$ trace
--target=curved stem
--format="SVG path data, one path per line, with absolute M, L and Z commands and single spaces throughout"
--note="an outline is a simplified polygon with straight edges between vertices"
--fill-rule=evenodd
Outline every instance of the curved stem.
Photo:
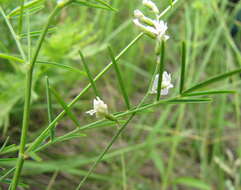
M 27 70 L 26 76 L 25 93 L 24 109 L 23 114 L 22 130 L 21 133 L 20 145 L 16 167 L 13 178 L 10 188 L 12 190 L 16 190 L 19 180 L 22 168 L 24 163 L 25 157 L 25 148 L 27 137 L 29 125 L 30 109 L 31 96 L 32 86 L 32 82 L 34 67 L 41 48 L 43 42 L 51 22 L 54 17 L 61 8 L 57 6 L 55 8 L 50 15 L 42 33 L 38 41 L 33 57 L 30 64 L 28 65 Z

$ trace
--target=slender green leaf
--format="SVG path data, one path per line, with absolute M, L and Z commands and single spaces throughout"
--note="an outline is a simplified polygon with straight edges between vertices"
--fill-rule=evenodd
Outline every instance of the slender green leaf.
M 7 184 L 11 184 L 12 180 L 13 179 L 4 179 L 0 182 Z M 29 186 L 27 184 L 20 182 L 18 185 L 19 187 L 28 188 Z
M 164 69 L 164 65 L 165 49 L 165 44 L 164 40 L 162 40 L 161 45 L 160 58 L 159 73 L 158 81 L 157 92 L 157 101 L 161 100 L 160 99 L 161 92 L 162 82 Z
M 236 74 L 241 73 L 241 68 L 234 70 L 226 73 L 215 76 L 205 81 L 193 86 L 193 87 L 190 88 L 184 91 L 183 94 L 186 94 L 192 92 L 196 90 L 207 86 L 214 83 L 227 78 L 228 77 L 229 77 Z
M 86 73 L 76 68 L 62 64 L 57 63 L 53 62 L 43 61 L 37 61 L 37 63 L 44 64 L 57 67 L 68 70 L 74 72 L 76 72 L 82 75 L 86 75 L 84 74 Z
M 66 112 L 67 114 L 70 118 L 76 125 L 78 127 L 80 127 L 80 124 L 77 118 L 71 111 L 68 106 L 63 100 L 61 96 L 60 96 L 58 92 L 51 87 L 50 88 L 50 89 L 53 94 L 57 100 Z
M 47 106 L 48 118 L 49 124 L 52 122 L 53 118 L 53 112 L 52 105 L 51 94 L 49 84 L 49 80 L 47 75 L 46 78 L 46 90 Z M 53 140 L 55 136 L 55 130 L 54 128 L 50 130 L 50 137 L 52 141 L 53 141 Z
M 110 46 L 108 47 L 110 56 L 115 70 L 116 72 L 117 77 L 120 87 L 123 97 L 127 107 L 127 109 L 130 109 L 130 104 L 128 96 L 125 88 L 124 85 L 120 70 L 119 69 L 118 65 L 115 58 L 112 50 Z
M 103 0 L 94 0 L 102 4 L 103 5 L 104 5 L 113 11 L 118 11 L 118 10 L 114 8 L 106 2 Z
M 231 94 L 235 93 L 235 91 L 229 90 L 216 90 L 214 91 L 203 91 L 190 93 L 184 94 L 181 95 L 184 96 L 198 96 L 209 95 L 224 94 Z
M 83 55 L 80 50 L 79 53 L 79 54 L 81 58 L 83 65 L 88 77 L 92 87 L 96 96 L 96 97 L 100 97 L 99 91 L 98 93 L 95 83 L 95 82 L 91 74 L 87 64 Z
M 37 30 L 39 31 L 34 31 L 30 32 L 30 36 L 32 37 L 36 37 L 40 36 L 40 35 L 42 32 L 42 30 Z M 50 34 L 56 31 L 56 27 L 52 27 L 48 29 L 47 34 Z M 24 38 L 28 37 L 28 33 L 22 33 L 21 35 L 20 33 L 20 38 Z
M 83 0 L 75 0 L 74 3 L 78 3 L 77 4 L 89 7 L 104 9 L 106 10 L 117 11 L 117 10 L 113 8 L 108 4 L 105 2 L 106 3 L 101 3 L 101 5 L 90 2 L 87 2 Z
M 3 151 L 7 144 L 9 140 L 9 135 L 4 142 L 0 149 L 0 153 Z
M 15 170 L 15 166 L 14 168 L 9 169 L 7 172 L 0 177 L 0 183 L 2 181 Z
M 184 41 L 182 44 L 182 58 L 181 69 L 180 84 L 180 89 L 179 93 L 182 94 L 184 87 L 185 79 L 185 75 L 186 59 L 186 44 Z
M 23 62 L 25 61 L 20 58 L 9 55 L 8 54 L 0 53 L 0 58 L 5 59 L 12 61 L 15 61 L 21 63 L 25 63 Z
M 18 34 L 21 34 L 22 31 L 23 19 L 24 3 L 24 0 L 20 0 L 21 4 L 20 7 L 20 15 L 18 23 Z
M 193 178 L 183 177 L 184 178 L 179 178 L 174 181 L 175 184 L 179 184 L 189 187 L 202 190 L 210 190 L 212 189 L 211 186 L 204 182 L 198 179 Z
M 40 5 L 41 4 L 43 4 L 44 0 L 32 0 L 34 1 L 30 1 L 24 4 L 23 8 L 24 12 L 26 9 L 33 8 Z M 20 6 L 16 8 L 10 12 L 7 16 L 10 17 L 15 16 L 21 14 L 21 6 Z

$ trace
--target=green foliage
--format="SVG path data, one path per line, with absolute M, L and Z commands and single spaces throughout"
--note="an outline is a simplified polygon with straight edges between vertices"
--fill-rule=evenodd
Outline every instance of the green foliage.
M 238 189 L 240 185 L 240 130 L 240 72 L 241 55 L 237 38 L 231 38 L 230 27 L 241 5 L 236 5 L 232 11 L 226 8 L 232 5 L 226 0 L 154 1 L 162 12 L 160 17 L 168 23 L 168 35 L 172 38 L 165 42 L 165 70 L 171 73 L 174 86 L 170 91 L 168 96 L 162 96 L 160 92 L 161 76 L 159 81 L 157 97 L 149 96 L 149 90 L 155 74 L 162 75 L 164 68 L 164 42 L 162 48 L 160 65 L 156 64 L 157 57 L 154 51 L 154 40 L 140 34 L 131 22 L 133 11 L 140 6 L 138 1 L 120 0 L 109 1 L 99 0 L 78 0 L 68 1 L 59 7 L 55 1 L 33 0 L 8 1 L 0 0 L 0 6 L 2 24 L 0 30 L 0 125 L 1 129 L 0 146 L 0 189 L 11 183 L 22 188 L 57 189 L 109 189 L 113 190 L 126 189 L 140 190 L 159 189 L 163 190 L 184 188 L 188 190 L 198 189 L 202 190 L 221 189 Z M 108 110 L 118 122 L 89 116 L 85 113 L 92 105 L 93 98 L 100 95 L 108 106 Z M 180 54 L 180 41 L 185 41 Z M 30 104 L 23 108 L 24 99 Z M 25 118 L 21 128 L 23 111 Z M 50 84 L 44 79 L 47 74 Z M 107 50 L 109 43 L 113 49 Z M 113 52 L 119 52 L 115 57 Z M 22 136 L 19 144 L 20 132 Z M 84 63 L 83 68 L 79 63 Z

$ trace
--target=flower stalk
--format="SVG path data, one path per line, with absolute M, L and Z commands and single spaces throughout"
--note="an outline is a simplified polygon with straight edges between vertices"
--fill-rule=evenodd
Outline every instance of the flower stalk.
M 10 186 L 10 190 L 16 190 L 17 186 L 18 186 L 19 180 L 24 162 L 26 153 L 25 152 L 25 147 L 27 139 L 29 125 L 30 113 L 31 98 L 33 73 L 36 61 L 40 51 L 43 42 L 48 30 L 50 24 L 53 19 L 63 6 L 61 6 L 57 5 L 48 18 L 46 25 L 45 23 L 44 29 L 37 43 L 37 45 L 32 58 L 31 62 L 27 64 L 26 68 L 26 72 L 25 97 L 24 104 L 23 117 L 21 134 L 20 145 L 18 156 L 18 161 L 17 159 L 16 167 L 11 185 Z

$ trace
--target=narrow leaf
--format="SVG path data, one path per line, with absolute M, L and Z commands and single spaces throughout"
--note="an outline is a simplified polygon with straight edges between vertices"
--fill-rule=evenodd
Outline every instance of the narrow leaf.
M 211 189 L 210 185 L 209 185 L 202 181 L 198 179 L 193 178 L 183 177 L 184 178 L 179 178 L 174 181 L 174 183 L 184 185 L 188 187 L 194 188 L 202 190 L 211 190 Z
M 25 61 L 20 58 L 9 55 L 8 54 L 0 53 L 0 58 L 5 59 L 12 61 L 15 61 L 21 63 L 25 63 L 23 62 Z
M 63 100 L 61 96 L 60 96 L 58 92 L 51 87 L 50 88 L 50 89 L 53 94 L 57 100 L 63 108 L 72 121 L 76 124 L 76 126 L 80 127 L 80 125 L 78 119 L 76 117 L 71 111 L 67 105 Z
M 125 88 L 124 85 L 122 78 L 121 73 L 120 71 L 117 63 L 112 50 L 110 46 L 108 47 L 110 56 L 115 70 L 116 72 L 117 77 L 120 87 L 120 89 L 122 93 L 123 97 L 127 107 L 127 109 L 130 109 L 130 104 L 128 96 Z
M 23 8 L 24 12 L 26 9 L 33 8 L 37 6 L 39 6 L 39 4 L 42 4 L 44 0 L 32 0 L 34 1 L 30 1 L 24 4 Z M 20 14 L 21 10 L 21 6 L 20 6 L 16 8 L 9 13 L 8 16 L 9 17 L 15 16 Z
M 21 3 L 20 8 L 20 15 L 18 23 L 18 34 L 21 34 L 22 30 L 23 20 L 24 4 L 24 0 L 20 0 Z
M 184 96 L 196 96 L 209 95 L 224 94 L 231 94 L 235 93 L 235 91 L 227 90 L 218 90 L 216 91 L 203 91 L 190 93 L 184 94 L 181 95 Z
M 89 7 L 102 9 L 107 10 L 111 10 L 112 11 L 112 9 L 110 9 L 110 8 L 106 6 L 100 5 L 90 2 L 88 2 L 80 0 L 76 0 L 75 2 L 74 0 L 74 3 L 85 6 Z
M 186 94 L 196 90 L 207 86 L 214 83 L 227 78 L 228 77 L 229 77 L 236 74 L 241 73 L 241 68 L 234 70 L 226 73 L 215 76 L 205 81 L 193 86 L 193 87 L 190 88 L 184 91 L 183 93 Z
M 32 37 L 36 37 L 40 36 L 40 35 L 42 32 L 42 30 L 37 30 L 39 31 L 34 31 L 30 32 L 30 36 Z M 48 29 L 47 34 L 50 34 L 56 31 L 56 27 L 52 27 Z M 20 38 L 26 38 L 28 35 L 28 33 L 22 33 L 21 35 L 20 33 Z
M 182 94 L 184 88 L 185 76 L 186 59 L 186 44 L 184 41 L 182 44 L 182 57 L 181 70 L 180 85 L 180 89 L 179 93 Z
M 82 71 L 76 68 L 62 64 L 57 63 L 53 62 L 43 61 L 37 61 L 37 63 L 44 64 L 57 67 L 68 70 L 74 72 L 76 72 L 82 75 L 86 74 Z
M 15 166 L 14 168 L 9 169 L 7 172 L 0 177 L 0 183 L 2 181 L 15 170 Z
M 9 140 L 9 135 L 4 142 L 0 149 L 0 153 L 3 151 L 7 144 Z
M 50 89 L 49 84 L 49 80 L 47 75 L 46 77 L 46 92 L 47 102 L 47 106 L 48 118 L 49 124 L 52 122 L 53 118 L 53 114 L 52 103 Z M 50 130 L 50 137 L 53 142 L 55 135 L 55 130 L 54 128 Z
M 83 55 L 80 50 L 79 53 L 79 54 L 81 58 L 83 65 L 88 77 L 92 87 L 97 98 L 98 97 L 99 97 L 100 94 L 99 93 L 97 90 L 94 79 L 93 78 L 91 74 L 87 64 Z
M 160 99 L 161 91 L 163 74 L 164 70 L 164 64 L 165 48 L 165 44 L 164 40 L 162 40 L 161 45 L 160 58 L 159 73 L 158 81 L 157 92 L 157 101 L 161 100 Z
M 176 98 L 178 99 L 173 99 L 166 102 L 169 103 L 173 103 L 177 104 L 184 103 L 205 103 L 210 102 L 213 100 L 210 98 L 192 98 L 184 99 L 186 98 L 180 99 Z
M 94 0 L 102 4 L 103 5 L 104 5 L 113 11 L 117 11 L 117 9 L 113 8 L 113 7 L 103 0 Z

